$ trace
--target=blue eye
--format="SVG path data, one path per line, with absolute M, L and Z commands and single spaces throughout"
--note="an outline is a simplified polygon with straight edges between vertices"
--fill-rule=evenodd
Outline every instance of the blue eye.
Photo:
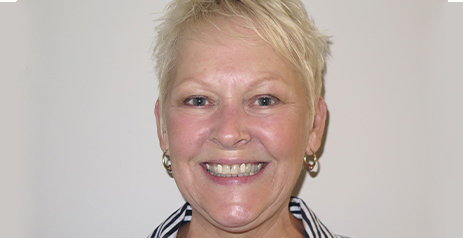
M 197 106 L 199 107 L 209 105 L 209 103 L 206 98 L 198 96 L 193 96 L 195 97 L 191 97 L 185 100 L 185 104 L 193 106 Z
M 266 97 L 261 97 L 256 100 L 256 104 L 260 106 L 269 106 L 275 103 L 275 101 L 272 97 L 264 96 Z

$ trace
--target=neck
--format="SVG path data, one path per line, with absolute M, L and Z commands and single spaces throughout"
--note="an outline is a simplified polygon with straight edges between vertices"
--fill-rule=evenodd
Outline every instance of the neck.
M 284 237 L 305 238 L 305 231 L 302 222 L 293 216 L 288 209 L 289 199 L 288 202 L 271 217 L 260 224 L 240 232 L 236 232 L 225 229 L 218 228 L 206 220 L 193 209 L 193 214 L 191 222 L 186 223 L 180 227 L 177 237 L 182 238 L 213 238 L 217 237 L 230 238 L 263 238 Z

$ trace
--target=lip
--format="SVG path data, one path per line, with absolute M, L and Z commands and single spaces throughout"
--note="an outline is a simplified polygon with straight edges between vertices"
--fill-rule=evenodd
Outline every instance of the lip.
M 249 176 L 237 177 L 221 177 L 215 176 L 209 173 L 206 168 L 206 164 L 209 163 L 209 164 L 213 163 L 222 164 L 219 162 L 214 162 L 216 161 L 212 162 L 207 162 L 201 163 L 201 168 L 202 166 L 203 172 L 207 177 L 209 179 L 214 183 L 216 183 L 220 185 L 229 186 L 242 185 L 247 183 L 251 183 L 262 175 L 266 168 L 268 164 L 268 162 L 262 162 L 263 166 L 261 170 L 257 173 L 253 175 Z M 258 162 L 243 162 L 233 161 L 233 164 L 244 163 L 260 163 Z M 230 164 L 230 160 L 226 163 L 222 163 L 225 164 Z

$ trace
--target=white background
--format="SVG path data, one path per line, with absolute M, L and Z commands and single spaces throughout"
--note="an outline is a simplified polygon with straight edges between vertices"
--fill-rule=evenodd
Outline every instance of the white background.
M 16 3 L 0 3 L 0 139 L 1 150 L 0 180 L 1 192 L 0 213 L 0 237 L 146 237 L 158 224 L 184 202 L 175 185 L 162 167 L 153 111 L 158 92 L 150 52 L 156 21 L 168 1 L 150 0 L 127 1 L 91 0 L 71 1 L 21 0 Z M 463 195 L 462 154 L 462 106 L 463 4 L 432 0 L 383 0 L 379 1 L 305 0 L 305 5 L 319 27 L 333 36 L 332 56 L 328 63 L 325 96 L 329 111 L 327 138 L 320 158 L 321 169 L 317 177 L 305 176 L 299 194 L 332 231 L 357 238 L 364 237 L 457 237 L 460 233 Z

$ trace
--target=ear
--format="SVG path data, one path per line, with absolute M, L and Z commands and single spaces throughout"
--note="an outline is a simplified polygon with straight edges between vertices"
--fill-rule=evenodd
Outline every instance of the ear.
M 160 146 L 163 151 L 168 149 L 167 134 L 163 129 L 163 127 L 166 125 L 163 125 L 163 121 L 160 109 L 159 100 L 159 98 L 156 102 L 155 107 L 155 113 L 157 128 L 157 132 L 160 143 Z
M 323 97 L 320 96 L 320 97 L 317 104 L 316 104 L 314 121 L 312 130 L 309 136 L 308 146 L 306 149 L 306 154 L 310 155 L 314 153 L 309 149 L 314 149 L 312 150 L 316 152 L 320 147 L 323 136 L 324 131 L 327 112 L 326 104 L 325 103 Z

